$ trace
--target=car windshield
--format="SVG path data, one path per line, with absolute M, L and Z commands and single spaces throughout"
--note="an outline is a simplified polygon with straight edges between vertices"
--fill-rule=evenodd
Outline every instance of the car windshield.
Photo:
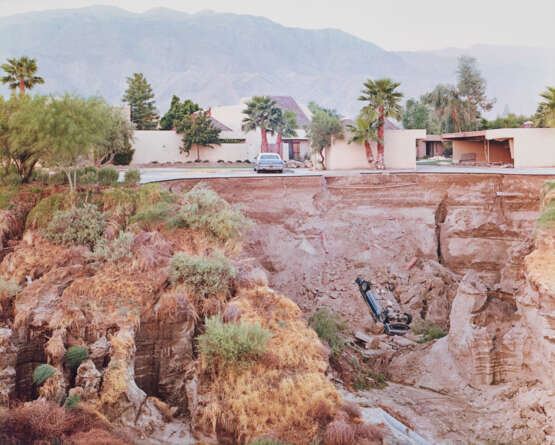
M 261 154 L 260 157 L 260 159 L 269 160 L 278 160 L 280 159 L 279 155 L 275 154 Z

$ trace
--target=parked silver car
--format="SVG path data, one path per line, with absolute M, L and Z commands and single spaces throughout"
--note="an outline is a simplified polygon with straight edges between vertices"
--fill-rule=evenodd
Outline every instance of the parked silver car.
M 285 165 L 279 154 L 275 153 L 260 153 L 257 158 L 255 162 L 254 170 L 258 173 L 262 171 L 273 171 L 277 172 L 282 173 Z

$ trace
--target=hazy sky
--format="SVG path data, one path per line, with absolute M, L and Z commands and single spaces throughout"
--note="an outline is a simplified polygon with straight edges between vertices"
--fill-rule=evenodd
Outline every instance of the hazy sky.
M 225 12 L 243 13 L 264 16 L 287 26 L 307 28 L 339 28 L 391 50 L 433 49 L 451 46 L 466 47 L 476 43 L 555 47 L 555 27 L 552 22 L 555 15 L 555 0 L 342 0 L 117 0 L 0 0 L 0 16 L 46 9 L 73 8 L 97 4 L 109 4 L 136 12 L 141 12 L 156 7 L 165 7 L 190 12 L 208 9 Z

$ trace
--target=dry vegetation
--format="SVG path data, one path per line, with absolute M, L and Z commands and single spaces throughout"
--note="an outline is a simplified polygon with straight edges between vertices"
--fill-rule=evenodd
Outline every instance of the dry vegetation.
M 251 225 L 248 218 L 202 184 L 181 196 L 167 192 L 154 185 L 141 187 L 95 188 L 79 191 L 73 202 L 66 200 L 62 185 L 45 189 L 29 215 L 26 234 L 0 264 L 0 295 L 3 303 L 10 307 L 8 326 L 24 331 L 32 323 L 43 328 L 45 361 L 36 371 L 40 395 L 51 402 L 35 401 L 10 411 L 2 420 L 2 441 L 20 443 L 26 430 L 28 443 L 41 440 L 72 443 L 125 444 L 129 440 L 113 431 L 129 408 L 133 361 L 136 352 L 135 337 L 146 316 L 167 321 L 182 317 L 194 323 L 199 406 L 188 407 L 194 431 L 236 443 L 281 444 L 307 444 L 313 441 L 340 445 L 379 441 L 379 432 L 363 425 L 356 406 L 342 404 L 341 397 L 325 374 L 329 366 L 329 351 L 303 317 L 300 308 L 290 300 L 271 291 L 263 280 L 249 280 L 235 271 L 242 233 Z M 107 338 L 107 356 L 96 363 L 102 378 L 96 393 L 86 394 L 83 388 L 72 388 L 81 363 L 93 367 L 91 343 L 100 337 Z M 333 349 L 341 350 L 340 322 L 332 317 L 320 317 L 317 328 Z M 174 411 L 157 398 L 149 397 L 165 419 L 171 419 Z M 112 181 L 113 173 L 99 171 L 95 181 Z

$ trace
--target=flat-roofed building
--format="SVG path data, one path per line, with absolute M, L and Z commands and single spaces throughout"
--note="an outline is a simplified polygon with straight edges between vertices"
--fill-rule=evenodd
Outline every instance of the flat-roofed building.
M 453 163 L 472 162 L 488 164 L 509 164 L 517 168 L 551 167 L 555 167 L 555 128 L 504 128 L 499 129 L 443 134 L 441 140 L 453 143 Z

